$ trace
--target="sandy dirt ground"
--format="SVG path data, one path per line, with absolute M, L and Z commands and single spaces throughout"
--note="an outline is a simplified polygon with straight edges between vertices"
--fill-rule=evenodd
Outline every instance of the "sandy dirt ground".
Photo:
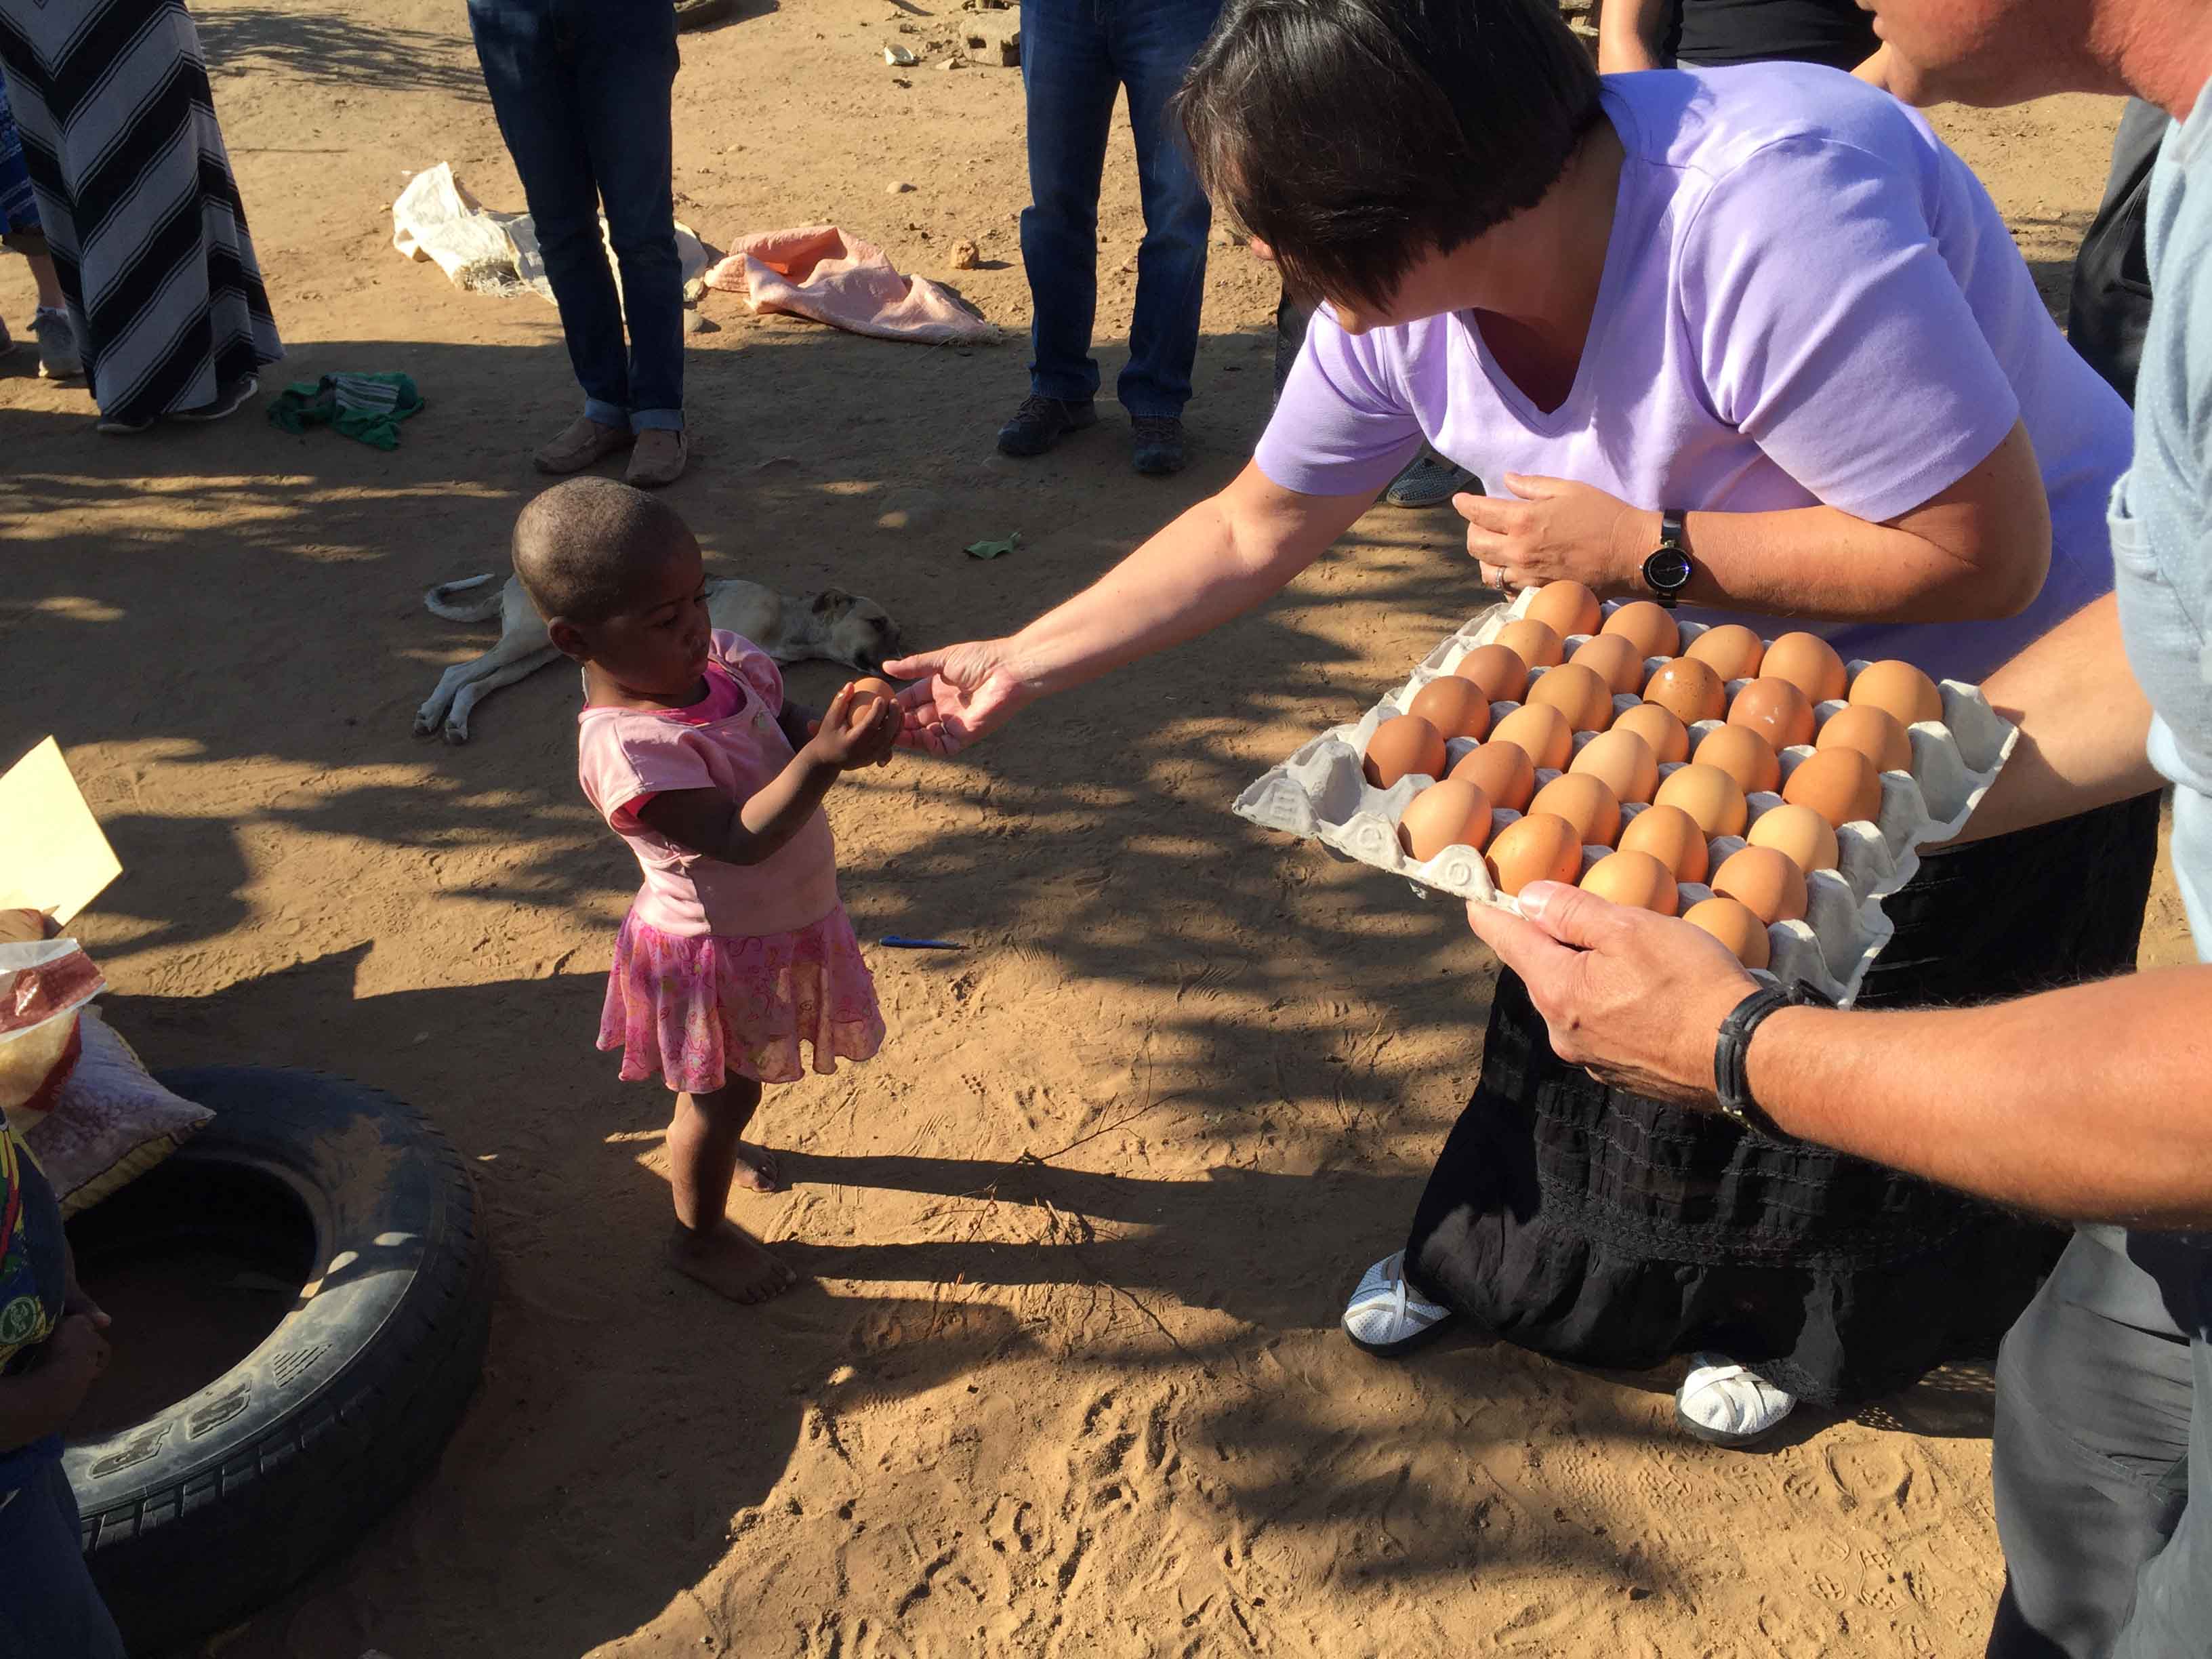
M 263 1061 L 352 1074 L 428 1107 L 475 1165 L 495 1234 L 501 1288 L 483 1389 L 434 1477 L 352 1553 L 219 1646 L 226 1659 L 675 1655 L 1231 1654 L 1975 1654 L 2001 1576 L 1987 1489 L 1988 1372 L 1967 1366 L 1844 1420 L 1807 1417 L 1767 1455 L 1713 1453 L 1672 1431 L 1668 1376 L 1603 1376 L 1463 1340 L 1395 1365 L 1360 1358 L 1334 1326 L 1358 1272 L 1398 1243 L 1431 1158 L 1470 1087 L 1494 968 L 1452 908 L 1230 817 L 1232 793 L 1314 729 L 1354 714 L 1486 596 L 1443 517 L 1377 512 L 1275 603 L 1201 645 L 1045 708 L 957 763 L 905 762 L 836 790 L 830 805 L 858 930 L 969 940 L 959 959 L 874 954 L 892 1036 L 877 1062 L 774 1093 L 763 1120 L 798 1185 L 738 1209 L 817 1281 L 762 1312 L 726 1309 L 658 1265 L 667 1212 L 658 1086 L 621 1085 L 590 1046 L 611 939 L 635 877 L 574 786 L 572 677 L 550 672 L 486 703 L 465 749 L 414 739 L 410 719 L 441 667 L 491 642 L 423 613 L 426 585 L 502 565 L 510 520 L 535 485 L 524 458 L 575 400 L 550 307 L 470 295 L 391 251 L 388 204 L 410 173 L 445 159 L 491 205 L 521 206 L 455 4 L 198 6 L 222 115 L 295 379 L 340 368 L 409 371 L 430 400 L 394 454 L 241 419 L 123 441 L 94 435 L 82 392 L 31 380 L 21 355 L 0 378 L 2 749 L 58 731 L 129 870 L 80 930 L 115 982 L 113 1018 L 157 1063 Z M 1166 483 L 1132 477 L 1120 413 L 1041 463 L 997 459 L 990 434 L 1024 388 L 1022 344 L 952 352 L 860 341 L 711 298 L 689 362 L 696 462 L 673 495 L 724 573 L 875 596 L 921 644 L 1012 627 L 1232 474 L 1266 415 L 1274 283 L 1241 251 L 1217 247 L 1206 294 L 1192 470 Z M 1024 329 L 1022 100 L 1013 70 L 885 68 L 880 46 L 947 41 L 946 0 L 759 0 L 734 23 L 686 40 L 675 116 L 680 213 L 706 237 L 834 220 Z M 1943 123 L 1991 183 L 2053 295 L 2101 185 L 2113 105 L 2071 100 Z M 1118 131 L 1102 212 L 1102 360 L 1120 362 L 1141 230 L 1125 125 Z M 2182 955 L 2178 907 L 2162 888 L 2146 956 Z M 962 544 L 1020 530 L 1016 557 L 971 562 Z M 2 260 L 0 307 L 27 319 L 27 276 Z M 820 664 L 793 672 L 795 693 L 819 700 L 839 678 Z M 981 245 L 982 270 L 949 270 L 959 238 Z

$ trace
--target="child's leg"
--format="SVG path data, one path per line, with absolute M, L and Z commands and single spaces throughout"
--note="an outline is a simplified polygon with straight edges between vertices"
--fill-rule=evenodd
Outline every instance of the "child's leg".
M 678 1269 L 733 1300 L 752 1304 L 775 1294 L 794 1283 L 795 1275 L 747 1231 L 728 1220 L 725 1212 L 731 1184 L 747 1150 L 740 1136 L 761 1100 L 761 1085 L 750 1079 L 732 1079 L 721 1090 L 699 1094 L 679 1094 L 666 1139 L 677 1226 L 670 1253 Z

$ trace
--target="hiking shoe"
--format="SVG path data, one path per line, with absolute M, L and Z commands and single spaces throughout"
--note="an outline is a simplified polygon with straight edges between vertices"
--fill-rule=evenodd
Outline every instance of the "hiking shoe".
M 1183 423 L 1177 416 L 1133 416 L 1133 465 L 1135 471 L 1143 476 L 1163 477 L 1180 471 L 1186 465 L 1186 447 Z
M 580 471 L 634 442 L 633 434 L 626 428 L 617 428 L 579 415 L 559 435 L 534 452 L 533 463 L 538 472 L 550 476 L 564 476 Z
M 1012 457 L 1034 457 L 1048 452 L 1062 437 L 1073 431 L 1096 425 L 1097 416 L 1091 399 L 1072 402 L 1033 394 L 1024 400 L 1012 418 L 1001 427 L 996 437 L 999 453 Z
M 672 483 L 682 476 L 688 462 L 688 439 L 684 429 L 651 428 L 637 432 L 625 480 L 629 485 L 641 489 L 659 488 Z
M 234 413 L 258 392 L 258 376 L 245 374 L 222 386 L 215 398 L 208 403 L 175 413 L 175 418 L 189 422 L 207 422 L 222 420 Z
M 41 307 L 34 314 L 32 328 L 38 342 L 40 378 L 60 380 L 81 378 L 84 371 L 83 362 L 67 312 Z
M 1480 483 L 1466 470 L 1425 448 L 1393 481 L 1385 492 L 1385 500 L 1389 506 L 1403 508 L 1421 509 L 1442 506 L 1463 489 L 1480 490 Z

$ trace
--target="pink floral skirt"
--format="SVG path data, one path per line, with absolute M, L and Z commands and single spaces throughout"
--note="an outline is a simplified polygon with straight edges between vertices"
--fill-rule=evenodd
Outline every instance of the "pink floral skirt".
M 780 1085 L 803 1078 L 802 1037 L 811 1047 L 813 1070 L 831 1074 L 839 1060 L 866 1060 L 876 1054 L 885 1032 L 872 978 L 845 911 L 840 905 L 817 922 L 792 933 L 751 938 L 668 934 L 628 915 L 617 937 L 598 1041 L 600 1050 L 623 1049 L 621 1078 L 634 1082 L 660 1073 L 671 1090 L 696 1093 L 720 1090 L 732 1075 Z

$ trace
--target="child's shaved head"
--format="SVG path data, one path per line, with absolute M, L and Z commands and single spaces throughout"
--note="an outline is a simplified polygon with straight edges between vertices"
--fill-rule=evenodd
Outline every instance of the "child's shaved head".
M 696 539 L 678 514 L 663 501 L 627 484 L 597 476 L 571 477 L 538 495 L 523 508 L 513 533 L 512 553 L 514 570 L 540 616 L 590 626 L 625 610 L 641 575 L 651 575 L 673 551 L 696 547 Z

